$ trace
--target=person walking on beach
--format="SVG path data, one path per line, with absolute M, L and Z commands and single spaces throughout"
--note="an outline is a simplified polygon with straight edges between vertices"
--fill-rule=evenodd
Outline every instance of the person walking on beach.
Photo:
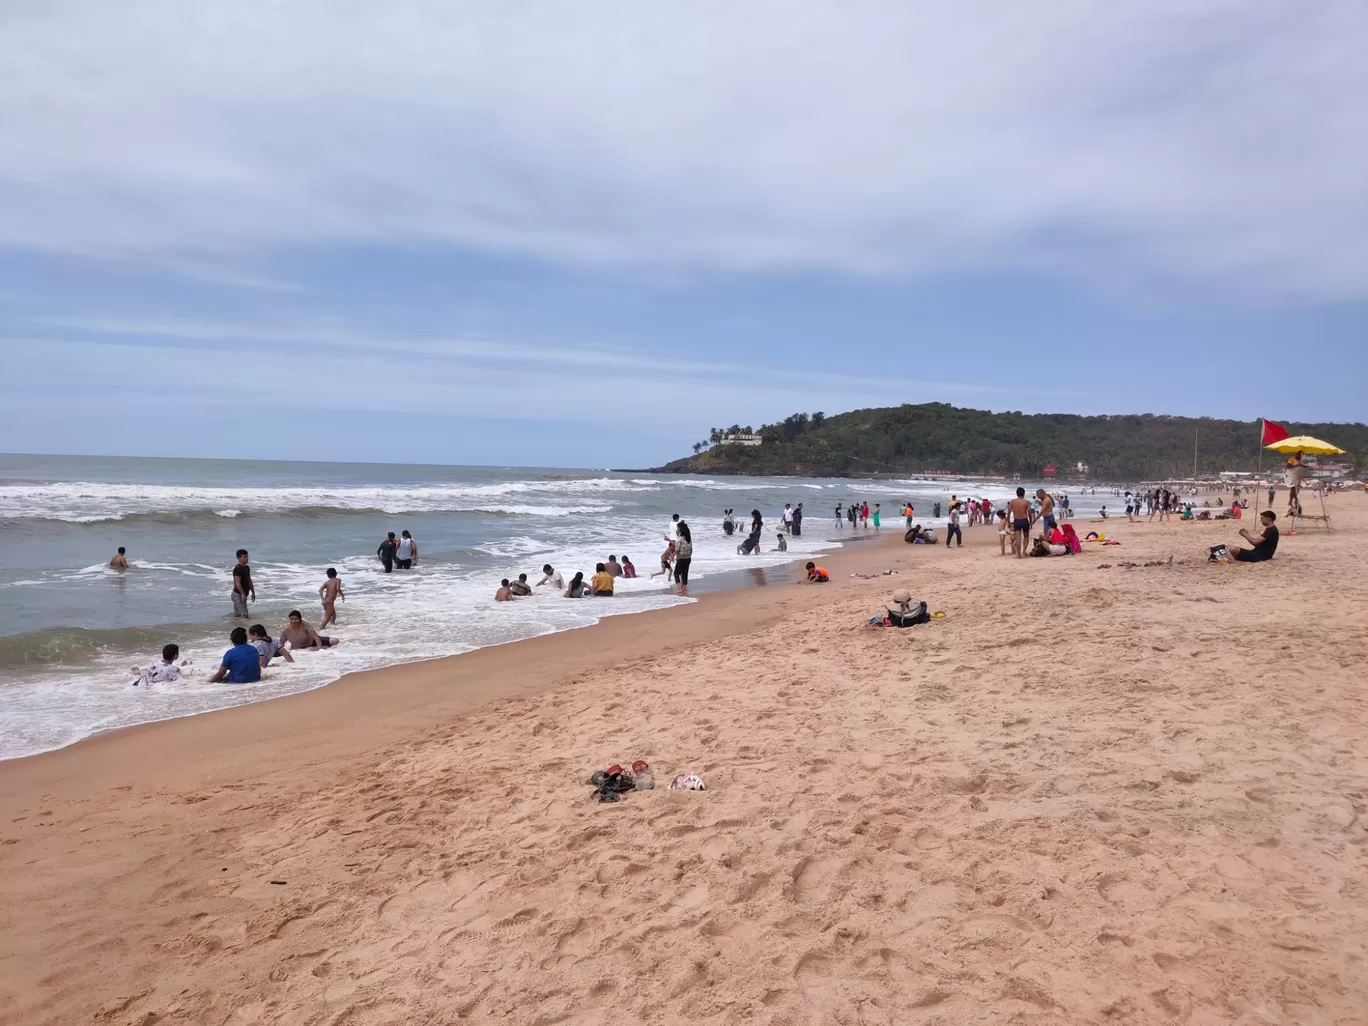
M 680 515 L 675 512 L 672 516 L 670 525 L 665 536 L 667 541 L 677 537 L 677 531 L 680 520 Z
M 908 500 L 904 507 L 903 511 L 905 518 L 905 529 L 910 529 L 913 525 L 914 509 L 912 501 Z
M 803 517 L 803 504 L 799 503 L 796 507 L 793 513 L 790 536 L 795 537 L 800 537 Z
M 860 515 L 862 527 L 867 530 L 869 525 L 870 510 L 868 502 L 864 501 L 861 505 Z
M 1125 513 L 1129 522 L 1134 523 L 1135 501 L 1132 492 L 1128 490 L 1125 494 Z
M 793 514 L 791 504 L 786 503 L 781 516 L 781 522 L 783 529 L 787 532 L 791 533 L 792 522 Z
M 324 618 L 320 625 L 320 629 L 324 629 L 337 622 L 335 603 L 340 599 L 345 599 L 341 581 L 335 568 L 329 567 L 326 572 L 326 580 L 319 589 L 320 600 L 324 611 Z
M 678 527 L 678 535 L 674 568 L 674 579 L 677 586 L 678 594 L 686 596 L 692 556 L 692 546 L 691 531 L 687 523 L 681 522 Z M 759 532 L 755 536 L 755 542 L 757 550 L 759 545 Z
M 1016 496 L 1008 503 L 1008 513 L 1011 519 L 1014 538 L 1014 547 L 1018 558 L 1026 558 L 1029 552 L 1032 508 L 1030 501 L 1025 498 L 1025 488 L 1019 486 L 1016 490 Z
M 543 565 L 543 579 L 537 583 L 537 588 L 549 584 L 558 592 L 563 592 L 566 586 L 562 575 L 549 564 Z
M 394 532 L 389 532 L 378 548 L 377 553 L 383 567 L 383 572 L 388 574 L 392 572 L 397 549 L 396 537 Z
M 124 546 L 119 546 L 117 550 L 116 554 L 112 557 L 108 565 L 112 568 L 123 569 L 128 569 L 128 564 L 126 558 L 126 551 Z
M 835 517 L 838 529 L 842 529 L 844 526 L 843 522 L 842 503 L 838 502 L 835 507 Z
M 239 549 L 236 553 L 237 562 L 232 571 L 233 581 L 232 598 L 235 618 L 249 619 L 248 601 L 255 601 L 255 593 L 248 561 L 249 557 L 247 549 Z
M 662 575 L 667 575 L 673 581 L 673 562 L 677 548 L 677 541 L 666 536 L 667 548 L 662 553 L 660 559 L 660 570 L 652 574 L 651 578 Z
M 260 655 L 257 648 L 248 643 L 248 634 L 246 629 L 240 626 L 233 629 L 230 635 L 230 640 L 233 647 L 224 653 L 220 665 L 212 676 L 208 679 L 208 683 L 218 683 L 226 678 L 231 683 L 252 683 L 260 681 L 261 677 Z
M 880 505 L 882 504 L 876 502 L 872 514 L 873 527 L 877 530 L 880 528 Z
M 399 569 L 411 569 L 418 557 L 417 547 L 408 530 L 403 530 L 395 551 L 395 560 Z
M 960 512 L 957 504 L 952 506 L 949 512 L 949 523 L 947 527 L 946 544 L 947 551 L 949 549 L 952 538 L 956 541 L 958 547 L 962 547 L 962 531 L 960 525 Z

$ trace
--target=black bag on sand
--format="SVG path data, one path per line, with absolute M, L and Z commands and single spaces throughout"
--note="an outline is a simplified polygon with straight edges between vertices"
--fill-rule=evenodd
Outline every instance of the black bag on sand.
M 909 627 L 928 622 L 931 618 L 925 601 L 910 599 L 905 610 L 893 607 L 888 607 L 887 616 L 892 626 L 897 627 Z

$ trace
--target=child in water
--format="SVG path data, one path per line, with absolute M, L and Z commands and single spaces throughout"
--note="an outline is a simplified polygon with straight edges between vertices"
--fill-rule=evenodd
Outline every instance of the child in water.
M 777 547 L 776 551 L 781 552 L 787 552 L 788 548 L 785 536 L 782 532 L 777 534 Z

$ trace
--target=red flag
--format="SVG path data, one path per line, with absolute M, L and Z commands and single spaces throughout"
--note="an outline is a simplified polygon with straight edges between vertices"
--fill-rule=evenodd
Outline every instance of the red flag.
M 1267 421 L 1266 418 L 1263 422 L 1263 430 L 1262 445 L 1266 446 L 1281 441 L 1290 437 L 1290 433 L 1281 425 L 1275 422 Z

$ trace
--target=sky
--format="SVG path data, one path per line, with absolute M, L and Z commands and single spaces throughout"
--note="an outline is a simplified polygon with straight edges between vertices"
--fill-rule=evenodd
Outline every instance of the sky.
M 0 11 L 0 449 L 4 451 L 638 468 L 683 455 L 714 426 L 770 423 L 789 414 L 935 401 L 998 411 L 1171 414 L 1312 421 L 1364 421 L 1368 359 L 1368 8 L 1357 2 L 985 2 L 968 7 L 901 0 L 632 2 L 243 0 L 217 5 L 168 0 L 51 0 Z

